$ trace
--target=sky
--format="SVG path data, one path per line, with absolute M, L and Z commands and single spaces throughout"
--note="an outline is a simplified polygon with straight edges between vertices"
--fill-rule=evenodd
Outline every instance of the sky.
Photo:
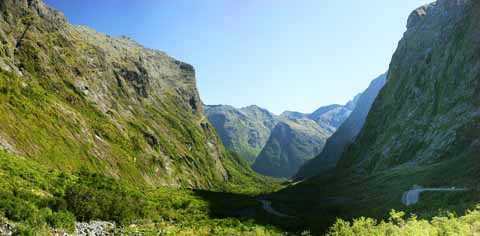
M 146 47 L 160 50 L 179 60 L 192 64 L 196 68 L 198 85 L 202 101 L 206 104 L 225 104 L 241 107 L 256 104 L 278 114 L 286 110 L 309 113 L 324 105 L 345 103 L 367 87 L 371 80 L 388 70 L 390 60 L 406 28 L 407 19 L 412 10 L 432 0 L 282 0 L 44 0 L 48 4 L 64 12 L 70 23 L 87 26 L 101 32 L 114 36 L 126 35 Z

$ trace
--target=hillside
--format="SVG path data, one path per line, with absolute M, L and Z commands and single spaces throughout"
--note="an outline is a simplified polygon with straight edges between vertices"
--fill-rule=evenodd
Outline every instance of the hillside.
M 409 17 L 406 33 L 400 42 L 391 62 L 388 75 L 388 82 L 377 97 L 368 115 L 364 126 L 355 141 L 342 156 L 335 170 L 312 178 L 285 190 L 274 196 L 277 202 L 285 207 L 284 212 L 288 209 L 303 217 L 317 232 L 323 230 L 334 221 L 335 217 L 346 218 L 368 216 L 384 219 L 392 208 L 414 213 L 420 218 L 430 218 L 434 215 L 447 211 L 463 214 L 465 209 L 473 207 L 479 202 L 477 185 L 479 176 L 478 154 L 480 150 L 478 138 L 480 131 L 479 118 L 480 92 L 480 59 L 478 55 L 480 38 L 480 2 L 467 0 L 457 1 L 440 0 L 434 3 L 417 8 Z M 403 192 L 409 190 L 415 184 L 431 187 L 453 186 L 466 187 L 469 191 L 455 194 L 437 193 L 424 202 L 410 207 L 405 207 L 400 202 Z
M 261 151 L 268 139 L 272 130 L 278 122 L 278 117 L 266 110 L 255 106 L 251 106 L 238 109 L 225 105 L 219 105 L 211 106 L 205 105 L 205 112 L 209 120 L 217 132 L 226 148 L 240 155 L 241 157 L 246 159 L 249 163 L 253 163 Z
M 194 67 L 176 60 L 159 51 L 145 48 L 125 37 L 114 38 L 83 27 L 68 24 L 62 14 L 37 0 L 29 1 L 3 0 L 0 6 L 1 13 L 0 24 L 0 148 L 26 157 L 43 165 L 67 171 L 74 171 L 82 168 L 138 184 L 158 186 L 204 188 L 219 187 L 234 180 L 240 169 L 250 176 L 249 170 L 225 150 L 205 115 L 197 91 Z
M 326 140 L 332 133 L 323 129 L 314 121 L 307 119 L 293 119 L 288 121 L 280 122 L 273 130 L 268 141 L 252 167 L 255 171 L 264 175 L 280 178 L 288 178 L 292 176 L 305 161 L 312 158 L 321 151 Z
M 364 128 L 355 143 L 348 151 L 341 162 L 342 169 L 353 167 L 360 173 L 371 174 L 393 167 L 405 165 L 413 168 L 451 161 L 457 161 L 472 155 L 478 146 L 477 139 L 479 120 L 479 72 L 477 67 L 480 63 L 477 52 L 479 48 L 478 27 L 478 4 L 474 1 L 449 1 L 441 0 L 418 9 L 408 19 L 408 29 L 400 43 L 392 59 L 388 76 L 389 81 L 372 108 Z M 462 174 L 466 174 L 464 169 Z
M 380 91 L 386 82 L 386 74 L 383 74 L 371 82 L 368 88 L 361 94 L 357 97 L 355 105 L 356 105 L 348 118 L 327 141 L 321 153 L 313 159 L 304 164 L 295 175 L 294 180 L 298 181 L 321 173 L 335 168 L 337 162 L 342 155 L 344 151 L 355 139 L 355 138 L 361 130 L 365 122 L 365 120 L 374 101 Z

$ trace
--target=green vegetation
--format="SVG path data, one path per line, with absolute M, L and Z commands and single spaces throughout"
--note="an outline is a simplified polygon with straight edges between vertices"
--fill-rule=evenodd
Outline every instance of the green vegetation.
M 465 236 L 470 235 L 476 235 L 480 233 L 480 206 L 474 210 L 468 211 L 465 216 L 458 217 L 453 214 L 441 217 L 435 217 L 431 220 L 419 220 L 414 214 L 405 219 L 405 213 L 401 212 L 391 211 L 389 220 L 385 221 L 378 221 L 374 219 L 362 217 L 351 222 L 339 220 L 332 226 L 327 234 L 329 236 L 421 236 L 425 235 L 432 236 L 459 235 Z
M 49 235 L 55 229 L 69 232 L 73 231 L 75 221 L 87 222 L 93 220 L 113 221 L 121 226 L 121 230 L 132 233 L 139 231 L 146 232 L 156 232 L 161 229 L 167 235 L 278 235 L 283 231 L 272 226 L 261 226 L 246 217 L 241 217 L 243 209 L 252 212 L 251 219 L 263 214 L 260 205 L 255 198 L 245 195 L 182 189 L 155 188 L 146 188 L 130 185 L 124 181 L 111 178 L 84 170 L 71 174 L 61 172 L 46 168 L 34 162 L 26 162 L 24 158 L 0 152 L 0 218 L 13 222 L 18 226 L 16 233 L 20 235 Z
M 388 219 L 390 209 L 396 209 L 411 214 L 416 214 L 419 219 L 429 220 L 436 216 L 441 216 L 449 212 L 459 215 L 463 214 L 466 210 L 476 206 L 480 201 L 480 195 L 472 178 L 468 173 L 470 168 L 475 168 L 476 155 L 472 153 L 472 156 L 460 158 L 433 165 L 413 168 L 406 167 L 402 168 L 396 168 L 366 176 L 357 174 L 351 169 L 340 170 L 336 172 L 331 172 L 305 181 L 284 189 L 269 196 L 276 205 L 275 207 L 283 212 L 301 217 L 305 226 L 315 233 L 324 233 L 334 223 L 336 218 L 351 219 L 362 217 L 370 217 L 374 219 L 384 220 Z M 451 186 L 466 187 L 470 191 L 454 192 L 425 192 L 421 194 L 419 203 L 408 207 L 401 204 L 402 194 L 416 184 L 428 187 L 447 187 Z
M 231 189 L 254 192 L 256 188 L 270 181 L 254 174 L 247 164 L 225 150 L 213 128 L 203 114 L 192 68 L 160 52 L 147 49 L 125 38 L 115 38 L 81 27 L 69 25 L 61 14 L 37 1 L 32 5 L 8 0 L 1 7 L 5 8 L 0 21 L 0 40 L 4 50 L 0 62 L 0 145 L 5 145 L 11 151 L 45 166 L 71 173 L 84 169 L 90 172 L 117 177 L 128 183 L 144 186 L 164 186 L 222 190 Z M 15 51 L 13 57 L 7 55 L 13 47 Z
M 358 139 L 350 146 L 336 171 L 306 181 L 273 195 L 268 194 L 281 188 L 278 182 L 255 174 L 241 158 L 225 149 L 203 112 L 195 81 L 194 69 L 157 51 L 146 49 L 126 38 L 113 38 L 82 27 L 68 25 L 61 14 L 42 5 L 41 1 L 20 1 L 6 0 L 1 3 L 0 32 L 0 146 L 11 154 L 0 152 L 0 220 L 16 224 L 16 235 L 51 235 L 54 230 L 72 231 L 76 221 L 104 220 L 114 222 L 121 227 L 116 229 L 135 236 L 140 232 L 156 236 L 158 229 L 165 235 L 278 235 L 310 229 L 319 235 L 333 224 L 336 216 L 346 219 L 360 218 L 352 224 L 339 220 L 329 231 L 331 235 L 358 235 L 409 234 L 415 230 L 438 235 L 463 234 L 478 221 L 478 208 L 461 217 L 455 217 L 478 203 L 480 195 L 474 190 L 461 193 L 423 193 L 420 203 L 410 207 L 401 206 L 400 200 L 403 192 L 415 184 L 431 187 L 455 186 L 473 189 L 479 177 L 478 164 L 478 70 L 470 64 L 478 59 L 478 35 L 468 32 L 476 32 L 479 14 L 468 14 L 453 25 L 420 26 L 412 33 L 407 31 L 391 64 L 390 81 L 377 100 Z M 276 218 L 263 211 L 257 199 L 272 198 L 273 207 L 295 218 Z M 249 145 L 267 137 L 240 127 L 243 131 L 240 146 Z M 320 145 L 302 140 L 287 155 L 301 155 Z M 306 135 L 317 130 L 324 141 L 322 127 L 295 124 L 289 124 Z M 287 129 L 272 145 L 283 148 L 294 133 Z M 258 144 L 253 149 L 240 154 L 247 156 L 259 151 Z M 438 41 L 434 36 L 441 27 L 443 40 Z M 332 113 L 324 118 L 338 124 Z M 263 111 L 253 111 L 250 115 L 263 116 Z M 273 121 L 265 127 L 270 130 L 277 124 Z M 405 220 L 404 214 L 417 214 Z M 405 211 L 389 214 L 390 209 Z M 445 22 L 436 19 L 424 22 Z

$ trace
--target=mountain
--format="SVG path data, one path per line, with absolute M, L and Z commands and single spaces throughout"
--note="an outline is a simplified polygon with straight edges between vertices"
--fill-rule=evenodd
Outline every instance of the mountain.
M 206 115 L 219 135 L 225 147 L 232 151 L 237 153 L 242 157 L 246 159 L 249 163 L 253 163 L 256 157 L 258 156 L 268 139 L 272 130 L 278 122 L 278 117 L 268 111 L 257 106 L 250 106 L 243 108 L 237 109 L 231 106 L 221 105 L 210 106 L 206 105 L 205 108 Z
M 322 150 L 326 141 L 335 131 L 341 123 L 347 119 L 351 112 L 350 108 L 354 107 L 356 103 L 355 98 L 345 106 L 339 105 L 331 105 L 319 108 L 315 112 L 308 114 L 290 111 L 283 112 L 279 117 L 280 122 L 272 132 L 262 151 L 252 166 L 255 171 L 264 175 L 281 178 L 289 178 L 293 176 L 304 163 L 319 154 Z
M 340 105 L 331 105 L 319 108 L 315 112 L 308 114 L 292 111 L 286 111 L 277 116 L 267 110 L 254 105 L 238 109 L 227 105 L 204 105 L 206 115 L 220 137 L 226 148 L 238 154 L 242 158 L 251 164 L 257 172 L 268 176 L 281 177 L 291 177 L 305 161 L 311 159 L 321 151 L 326 139 L 337 129 L 339 125 L 347 119 L 358 100 L 358 96 L 344 106 Z M 284 144 L 284 146 L 277 145 L 280 143 Z M 257 158 L 262 158 L 257 162 Z M 308 147 L 309 144 L 314 146 Z
M 248 171 L 248 167 L 236 169 L 241 163 L 226 151 L 204 113 L 197 89 L 194 68 L 190 65 L 176 60 L 159 51 L 145 48 L 126 37 L 112 37 L 87 28 L 68 24 L 63 14 L 36 0 L 2 0 L 0 6 L 0 148 L 51 168 L 72 172 L 82 169 L 96 172 L 137 184 L 178 187 L 209 188 L 222 185 L 233 180 L 234 176 L 240 169 Z
M 329 131 L 323 129 L 316 123 L 312 120 L 303 118 L 299 119 L 282 121 L 278 124 L 271 133 L 270 137 L 262 151 L 252 166 L 255 171 L 264 175 L 280 178 L 282 177 L 287 178 L 291 177 L 306 160 L 312 158 L 320 152 L 326 140 L 331 134 Z
M 407 30 L 399 43 L 391 61 L 388 74 L 388 81 L 377 97 L 366 119 L 364 126 L 353 143 L 345 151 L 334 170 L 311 178 L 284 190 L 272 197 L 277 203 L 293 209 L 308 222 L 314 222 L 317 230 L 323 230 L 337 218 L 351 219 L 352 217 L 369 216 L 384 220 L 391 209 L 403 210 L 408 213 L 414 213 L 419 219 L 428 219 L 440 212 L 454 212 L 462 215 L 466 209 L 475 207 L 479 201 L 477 188 L 480 170 L 478 159 L 480 148 L 480 49 L 480 2 L 471 0 L 439 0 L 415 10 L 408 19 Z M 415 185 L 430 187 L 464 187 L 470 190 L 454 193 L 443 192 L 422 194 L 422 198 L 418 205 L 407 207 L 400 202 L 404 193 Z
M 220 137 L 226 148 L 238 154 L 252 165 L 265 146 L 272 132 L 278 123 L 292 121 L 295 123 L 296 119 L 305 120 L 313 120 L 318 124 L 315 130 L 322 129 L 329 133 L 333 133 L 343 121 L 347 118 L 351 111 L 350 108 L 354 107 L 356 103 L 354 99 L 344 106 L 340 105 L 332 105 L 320 108 L 312 114 L 308 114 L 292 111 L 286 111 L 278 116 L 263 108 L 253 105 L 238 109 L 228 105 L 204 105 L 206 115 Z M 311 122 L 299 122 L 296 126 L 306 124 L 312 126 Z M 319 134 L 313 131 L 314 136 Z M 308 129 L 312 128 L 306 127 Z M 311 138 L 316 139 L 316 137 Z
M 337 162 L 342 155 L 345 149 L 353 142 L 365 123 L 365 120 L 374 101 L 380 91 L 386 83 L 386 74 L 383 74 L 371 82 L 368 88 L 362 93 L 354 99 L 355 103 L 354 108 L 349 117 L 327 141 L 325 146 L 320 155 L 309 161 L 302 166 L 294 178 L 297 181 L 313 176 L 334 168 Z
M 303 118 L 312 120 L 316 122 L 320 126 L 324 129 L 328 130 L 333 133 L 349 116 L 353 109 L 355 108 L 359 95 L 356 95 L 354 99 L 350 101 L 345 105 L 341 105 L 335 104 L 322 107 L 316 110 L 312 113 L 308 114 L 292 111 L 286 111 L 281 114 L 280 117 L 289 120 L 301 119 Z
M 355 104 L 354 99 L 345 105 L 333 105 L 322 107 L 318 109 L 312 113 L 307 116 L 308 118 L 317 122 L 321 126 L 327 128 L 327 127 L 333 132 L 340 127 L 340 126 L 350 115 L 356 103 Z
M 360 173 L 370 174 L 394 167 L 407 165 L 412 168 L 450 162 L 458 162 L 471 155 L 478 146 L 477 139 L 479 120 L 480 79 L 478 67 L 480 63 L 478 54 L 479 44 L 479 4 L 475 1 L 462 0 L 458 1 L 441 0 L 417 9 L 408 19 L 408 29 L 393 56 L 388 77 L 389 81 L 372 108 L 365 125 L 354 144 L 343 157 L 341 163 L 342 168 L 353 167 Z M 463 174 L 469 171 L 462 169 Z

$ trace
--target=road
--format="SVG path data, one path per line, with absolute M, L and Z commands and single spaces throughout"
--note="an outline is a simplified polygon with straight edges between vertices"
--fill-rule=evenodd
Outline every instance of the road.
M 458 188 L 454 187 L 448 188 L 424 188 L 420 186 L 413 186 L 415 187 L 411 190 L 404 192 L 404 193 L 402 197 L 402 203 L 407 206 L 413 205 L 417 203 L 419 201 L 420 193 L 427 191 L 465 191 L 468 189 L 464 188 Z
M 257 200 L 262 203 L 263 206 L 262 206 L 265 211 L 273 215 L 284 218 L 293 218 L 293 217 L 279 212 L 272 208 L 271 204 L 273 204 L 269 201 L 265 200 Z

